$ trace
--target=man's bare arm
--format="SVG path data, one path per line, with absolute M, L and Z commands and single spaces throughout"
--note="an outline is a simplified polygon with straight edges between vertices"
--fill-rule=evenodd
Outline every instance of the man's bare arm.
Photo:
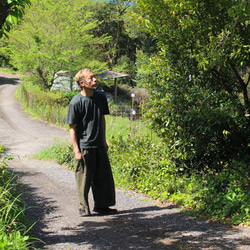
M 82 157 L 81 151 L 80 151 L 77 139 L 76 130 L 76 124 L 70 124 L 69 127 L 70 127 L 69 129 L 70 137 L 72 142 L 74 153 L 75 158 L 77 159 L 81 159 Z

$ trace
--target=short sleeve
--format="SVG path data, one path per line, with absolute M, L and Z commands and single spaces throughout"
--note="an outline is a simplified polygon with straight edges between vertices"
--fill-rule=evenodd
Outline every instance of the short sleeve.
M 109 108 L 106 96 L 104 94 L 103 97 L 103 101 L 104 105 L 103 103 L 104 107 L 103 110 L 103 114 L 106 115 L 110 114 L 109 109 Z
M 78 122 L 77 116 L 78 117 L 80 117 L 76 114 L 78 114 L 77 110 L 76 105 L 75 105 L 71 103 L 70 102 L 68 109 L 66 121 L 67 124 L 77 124 Z

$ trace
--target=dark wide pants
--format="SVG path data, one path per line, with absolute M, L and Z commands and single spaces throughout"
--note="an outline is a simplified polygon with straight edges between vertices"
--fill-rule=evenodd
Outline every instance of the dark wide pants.
M 80 205 L 79 209 L 85 210 L 86 214 L 90 214 L 88 198 L 90 187 L 92 187 L 93 196 L 94 200 L 94 206 L 97 208 L 104 208 L 115 205 L 115 189 L 113 177 L 111 168 L 107 153 L 104 147 L 99 147 L 92 149 L 81 149 L 82 155 L 82 159 L 80 160 L 75 159 L 75 176 L 77 189 Z

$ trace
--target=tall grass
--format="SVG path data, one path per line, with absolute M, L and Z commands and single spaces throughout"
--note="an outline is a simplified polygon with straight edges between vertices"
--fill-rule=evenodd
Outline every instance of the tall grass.
M 18 89 L 16 93 L 16 97 L 20 100 L 25 111 L 30 115 L 47 123 L 54 124 L 61 126 L 65 126 L 65 120 L 67 112 L 67 108 L 68 100 L 67 96 L 60 93 L 46 92 L 42 91 L 39 85 L 34 85 L 28 83 L 24 84 L 21 84 Z
M 15 176 L 11 173 L 7 171 L 7 163 L 11 158 L 4 155 L 4 148 L 2 144 L 0 147 L 0 203 L 0 249 L 27 249 L 32 244 L 31 239 L 32 239 L 28 234 L 32 226 L 24 214 L 25 208 L 24 202 L 20 198 L 21 194 L 17 190 L 17 185 L 14 180 Z
M 42 160 L 46 160 L 51 161 L 56 160 L 57 163 L 62 165 L 66 165 L 68 168 L 69 169 L 73 170 L 74 168 L 73 149 L 72 145 L 65 139 L 55 139 L 54 143 L 52 146 L 44 148 L 42 151 L 36 154 L 32 155 L 30 155 L 30 158 L 34 158 Z

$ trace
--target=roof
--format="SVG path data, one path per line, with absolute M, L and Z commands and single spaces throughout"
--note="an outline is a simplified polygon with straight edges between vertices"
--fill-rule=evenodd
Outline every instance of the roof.
M 111 79 L 123 77 L 129 77 L 132 75 L 125 73 L 124 73 L 113 71 L 106 71 L 104 72 L 96 75 L 99 77 L 103 78 L 104 80 L 108 79 Z

